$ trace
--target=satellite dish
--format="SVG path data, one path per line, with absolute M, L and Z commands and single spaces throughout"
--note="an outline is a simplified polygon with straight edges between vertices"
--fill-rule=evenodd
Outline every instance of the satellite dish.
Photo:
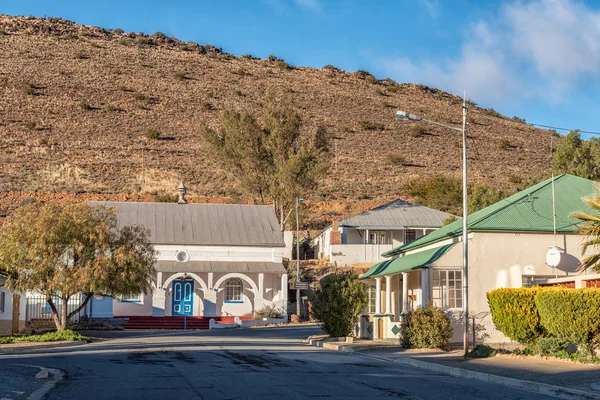
M 548 251 L 546 255 L 546 264 L 551 267 L 555 268 L 560 264 L 561 258 L 561 253 L 558 248 L 554 247 L 551 247 Z

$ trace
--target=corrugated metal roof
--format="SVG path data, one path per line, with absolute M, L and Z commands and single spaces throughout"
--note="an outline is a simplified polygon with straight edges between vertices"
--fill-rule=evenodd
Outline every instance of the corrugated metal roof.
M 525 232 L 553 232 L 552 203 L 552 180 L 548 179 L 468 216 L 468 231 Z M 557 233 L 573 233 L 581 221 L 570 217 L 571 212 L 579 211 L 596 214 L 581 198 L 597 192 L 594 181 L 567 174 L 554 177 Z M 416 240 L 384 253 L 383 256 L 388 257 L 421 247 L 462 234 L 462 217 L 458 220 Z
M 262 246 L 285 247 L 285 245 L 274 210 L 271 206 L 257 205 L 217 204 L 186 204 L 164 203 L 116 202 L 89 202 L 93 205 L 101 205 L 116 209 L 119 226 L 140 225 L 150 229 L 152 243 L 157 244 L 221 245 L 240 246 Z
M 187 262 L 167 261 L 157 261 L 155 265 L 156 270 L 160 272 L 189 272 L 193 273 L 202 272 L 230 273 L 234 272 L 243 273 L 287 273 L 282 263 L 254 262 L 226 262 L 204 261 L 191 261 Z
M 441 227 L 444 220 L 452 215 L 441 211 L 418 205 L 399 199 L 393 201 L 357 215 L 340 221 L 339 226 L 355 227 L 363 229 L 403 229 L 413 227 Z
M 361 279 L 368 279 L 401 273 L 427 266 L 440 258 L 447 253 L 449 249 L 453 247 L 456 243 L 451 244 L 428 250 L 384 261 L 376 264 L 365 273 L 358 278 Z

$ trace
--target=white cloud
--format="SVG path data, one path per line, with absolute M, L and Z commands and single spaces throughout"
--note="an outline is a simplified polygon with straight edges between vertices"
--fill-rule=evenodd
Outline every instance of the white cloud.
M 295 4 L 300 7 L 306 10 L 313 12 L 321 12 L 322 10 L 322 4 L 318 1 L 320 0 L 294 0 Z
M 384 59 L 383 64 L 387 73 L 397 80 L 421 83 L 440 88 L 461 95 L 463 88 L 467 90 L 467 96 L 481 102 L 504 100 L 508 98 L 535 98 L 547 101 L 557 101 L 568 91 L 576 88 L 589 79 L 600 80 L 600 11 L 592 9 L 581 3 L 570 0 L 536 0 L 525 3 L 519 1 L 503 6 L 500 14 L 493 19 L 478 22 L 472 26 L 457 56 L 446 59 L 436 59 L 410 60 L 406 58 Z

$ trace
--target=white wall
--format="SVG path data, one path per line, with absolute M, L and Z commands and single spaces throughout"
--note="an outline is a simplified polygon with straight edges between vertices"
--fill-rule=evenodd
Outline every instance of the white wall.
M 291 231 L 285 231 L 284 234 L 284 238 L 285 248 L 283 254 L 283 258 L 287 258 L 288 260 L 292 259 L 293 243 L 294 243 L 293 238 L 293 232 Z
M 186 251 L 189 255 L 189 261 L 227 261 L 258 262 L 270 262 L 281 263 L 285 249 L 282 247 L 261 247 L 239 246 L 197 246 L 175 245 L 155 245 L 154 247 L 157 252 L 157 261 L 177 261 L 176 256 L 178 251 Z
M 558 246 L 565 250 L 567 262 L 556 271 L 545 264 L 545 258 L 548 247 L 554 245 L 553 234 L 504 233 L 494 233 L 474 232 L 469 242 L 469 311 L 471 315 L 477 314 L 482 315 L 489 311 L 486 293 L 497 288 L 517 288 L 522 287 L 522 276 L 554 276 L 557 272 L 559 277 L 576 275 L 574 264 L 578 263 L 582 257 L 580 249 L 582 237 L 578 235 L 558 235 Z M 458 243 L 445 255 L 433 264 L 434 268 L 443 268 L 450 267 L 462 270 L 462 244 Z M 494 328 L 490 315 L 482 319 L 478 323 L 489 335 L 487 342 L 509 342 L 507 338 Z M 459 333 L 458 338 L 462 338 Z
M 151 294 L 143 294 L 141 297 L 141 302 L 125 302 L 120 300 L 120 298 L 115 298 L 113 301 L 113 316 L 117 317 L 122 316 L 152 316 L 152 298 Z
M 385 245 L 346 244 L 345 244 L 341 245 L 331 245 L 332 250 L 331 261 L 339 266 L 349 266 L 357 264 L 375 263 L 384 260 L 381 254 L 392 249 L 393 244 Z

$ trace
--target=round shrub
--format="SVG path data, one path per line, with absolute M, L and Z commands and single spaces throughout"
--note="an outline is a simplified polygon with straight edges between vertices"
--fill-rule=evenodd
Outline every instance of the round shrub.
M 547 336 L 546 332 L 540 321 L 540 316 L 537 309 L 535 299 L 536 294 L 542 290 L 539 288 L 519 288 L 515 289 L 498 289 L 487 293 L 488 301 L 493 321 L 497 329 L 510 339 L 525 345 L 529 345 L 535 343 L 541 337 Z
M 352 272 L 343 274 L 332 274 L 325 277 L 321 282 L 321 288 L 317 291 L 314 299 L 312 312 L 314 318 L 320 321 L 322 325 L 322 329 L 332 337 L 339 337 L 350 336 L 360 314 L 368 302 L 368 296 L 366 288 L 363 283 L 358 281 L 358 275 Z
M 449 343 L 453 332 L 450 320 L 446 314 L 439 308 L 434 305 L 429 303 L 425 309 L 420 308 L 409 312 L 403 320 L 402 327 L 402 334 L 403 346 L 407 348 L 436 348 L 445 349 L 449 347 Z
M 553 335 L 559 338 L 582 347 L 591 355 L 600 344 L 600 289 L 596 288 L 576 289 L 553 288 L 541 291 L 536 295 L 535 300 L 543 326 Z

